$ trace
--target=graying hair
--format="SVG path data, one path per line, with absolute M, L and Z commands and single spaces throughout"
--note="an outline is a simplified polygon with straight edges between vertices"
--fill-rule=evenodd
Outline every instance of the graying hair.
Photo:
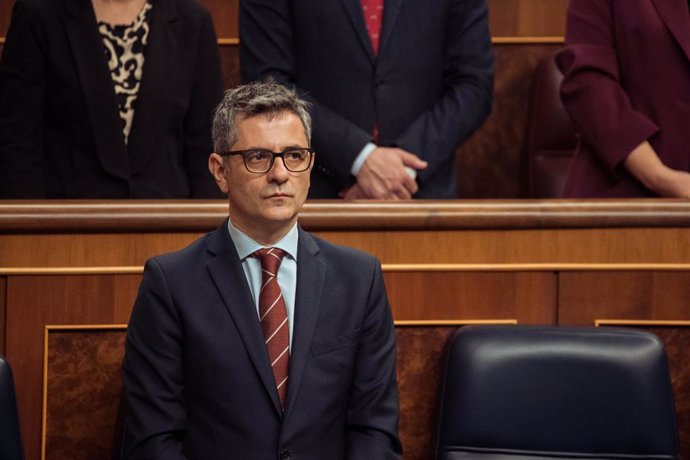
M 216 153 L 230 151 L 237 140 L 238 133 L 237 124 L 241 119 L 264 114 L 276 115 L 282 112 L 291 112 L 298 116 L 304 128 L 309 146 L 311 145 L 311 118 L 308 111 L 309 103 L 299 98 L 294 91 L 270 79 L 263 81 L 250 83 L 225 91 L 224 95 L 214 114 L 212 132 L 213 148 Z

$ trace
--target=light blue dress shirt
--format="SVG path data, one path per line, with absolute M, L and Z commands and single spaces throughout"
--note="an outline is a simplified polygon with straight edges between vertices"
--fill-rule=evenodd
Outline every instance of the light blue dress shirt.
M 289 329 L 289 340 L 290 352 L 292 348 L 297 270 L 298 227 L 296 223 L 282 239 L 272 246 L 281 249 L 286 253 L 282 260 L 278 272 L 278 281 L 284 300 L 287 312 Z M 248 236 L 235 227 L 228 219 L 228 231 L 235 246 L 239 257 L 255 304 L 258 319 L 259 315 L 259 294 L 262 282 L 261 264 L 258 258 L 250 256 L 256 251 L 265 247 Z

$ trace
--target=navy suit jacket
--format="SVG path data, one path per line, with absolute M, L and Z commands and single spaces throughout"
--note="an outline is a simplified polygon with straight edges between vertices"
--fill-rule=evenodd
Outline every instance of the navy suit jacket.
M 270 75 L 283 84 L 296 86 L 301 95 L 313 103 L 313 146 L 317 152 L 310 193 L 311 198 L 335 197 L 352 182 L 351 167 L 356 157 L 367 142 L 371 141 L 375 122 L 379 133 L 378 146 L 399 146 L 429 162 L 428 168 L 418 174 L 418 198 L 451 198 L 457 195 L 454 160 L 456 148 L 485 120 L 491 110 L 493 89 L 493 59 L 489 33 L 485 0 L 386 0 L 378 56 L 374 54 L 365 24 L 360 0 L 243 0 L 240 4 L 240 56 L 243 81 L 256 80 Z
M 642 142 L 648 140 L 665 165 L 677 170 L 690 171 L 690 144 L 687 139 L 690 122 L 690 19 L 687 0 L 661 0 L 641 1 L 619 0 L 570 0 L 565 48 L 556 58 L 564 76 L 561 91 L 564 106 L 570 114 L 581 136 L 566 185 L 565 194 L 569 197 L 646 197 L 655 195 L 622 166 L 629 153 Z
M 375 258 L 350 248 L 338 247 L 299 230 L 295 313 L 286 408 L 282 413 L 255 305 L 226 224 L 181 251 L 148 260 L 129 326 L 123 368 L 128 411 L 126 443 L 129 459 L 270 459 L 285 458 L 302 459 L 396 459 L 401 449 L 397 432 L 399 406 L 395 370 L 395 334 L 379 263 Z
M 142 78 L 128 145 L 125 144 L 111 76 L 106 63 L 104 47 L 90 0 L 17 0 L 0 65 L 0 198 L 161 198 L 222 197 L 206 165 L 211 149 L 211 118 L 222 93 L 222 79 L 214 29 L 208 11 L 193 0 L 152 0 L 151 20 Z

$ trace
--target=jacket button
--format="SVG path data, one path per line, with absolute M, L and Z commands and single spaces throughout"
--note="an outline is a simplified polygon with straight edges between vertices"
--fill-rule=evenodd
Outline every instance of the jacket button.
M 280 460 L 286 460 L 290 458 L 290 453 L 288 450 L 284 449 L 280 452 L 279 456 Z

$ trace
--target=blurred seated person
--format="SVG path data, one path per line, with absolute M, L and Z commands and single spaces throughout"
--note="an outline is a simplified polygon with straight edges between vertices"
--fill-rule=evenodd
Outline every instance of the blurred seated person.
M 562 99 L 580 134 L 579 145 L 567 180 L 565 194 L 569 197 L 690 197 L 690 144 L 687 139 L 690 122 L 690 14 L 687 0 L 571 0 L 568 11 L 566 47 L 557 57 L 557 62 L 564 74 L 561 90 Z
M 491 110 L 493 94 L 493 55 L 489 31 L 486 0 L 334 0 L 312 1 L 270 0 L 241 0 L 240 5 L 240 56 L 242 77 L 245 82 L 271 77 L 283 84 L 297 89 L 312 105 L 311 114 L 314 121 L 313 146 L 317 153 L 309 198 L 379 199 L 454 198 L 458 197 L 455 158 L 456 149 L 484 122 Z
M 207 159 L 211 149 L 211 121 L 214 108 L 222 96 L 223 85 L 215 31 L 208 11 L 194 0 L 17 0 L 0 63 L 0 198 L 180 198 L 221 196 L 207 168 Z

